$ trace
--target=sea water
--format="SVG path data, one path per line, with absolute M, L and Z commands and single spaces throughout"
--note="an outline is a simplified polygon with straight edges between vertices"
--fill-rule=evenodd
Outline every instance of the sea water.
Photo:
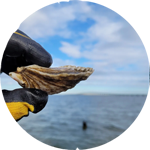
M 106 143 L 112 140 L 117 137 L 121 134 L 132 124 L 139 114 L 143 106 L 146 99 L 146 95 L 102 95 L 96 96 L 90 95 L 92 96 L 80 95 L 54 95 L 50 96 L 47 104 L 43 110 L 37 114 L 30 113 L 29 117 L 25 117 L 18 122 L 22 128 L 26 131 L 31 135 L 40 141 L 49 145 L 63 149 L 76 149 L 77 147 L 80 149 L 84 149 L 96 147 Z M 87 123 L 86 124 L 86 129 L 83 129 L 83 122 Z

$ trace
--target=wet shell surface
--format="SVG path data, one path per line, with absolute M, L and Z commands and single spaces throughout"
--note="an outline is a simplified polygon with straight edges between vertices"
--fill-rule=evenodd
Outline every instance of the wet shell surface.
M 18 67 L 16 72 L 10 72 L 9 75 L 15 80 L 23 87 L 26 88 L 34 88 L 39 89 L 46 92 L 50 95 L 59 93 L 67 90 L 72 88 L 81 81 L 84 80 L 85 80 L 92 74 L 94 70 L 92 68 L 86 67 L 88 68 L 82 67 L 70 66 L 65 66 L 53 68 L 47 68 L 36 65 L 29 65 L 31 66 L 22 67 Z

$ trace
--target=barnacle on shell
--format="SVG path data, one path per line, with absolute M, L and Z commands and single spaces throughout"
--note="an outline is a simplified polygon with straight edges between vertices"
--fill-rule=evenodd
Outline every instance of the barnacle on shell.
M 93 72 L 94 71 L 92 68 L 86 67 L 88 68 L 83 67 L 69 66 L 71 65 L 52 68 L 47 68 L 36 65 L 31 65 L 29 66 L 17 68 L 17 71 L 15 72 L 11 72 L 8 74 L 22 86 L 22 87 L 27 88 L 34 88 L 42 90 L 46 92 L 50 95 L 62 92 L 72 88 L 82 80 L 86 80 Z

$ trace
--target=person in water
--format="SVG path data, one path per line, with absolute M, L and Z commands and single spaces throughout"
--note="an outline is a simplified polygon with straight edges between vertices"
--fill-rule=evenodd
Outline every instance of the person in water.
M 84 120 L 83 122 L 83 127 L 82 125 L 83 130 L 86 130 L 87 128 L 87 124 Z
M 50 54 L 39 44 L 33 40 L 27 35 L 18 29 L 15 33 L 13 33 L 7 45 L 3 55 L 1 66 L 1 72 L 3 72 L 9 75 L 9 72 L 13 72 L 16 71 L 17 67 L 26 66 L 35 64 L 44 67 L 50 67 L 52 63 L 52 58 Z M 37 113 L 42 110 L 45 106 L 48 100 L 48 94 L 45 92 L 37 89 L 33 89 L 19 88 L 21 89 L 16 89 L 12 91 L 4 90 L 2 90 L 4 98 L 5 101 L 10 112 L 16 121 L 17 121 L 26 116 L 28 116 L 29 112 L 30 111 L 34 113 Z

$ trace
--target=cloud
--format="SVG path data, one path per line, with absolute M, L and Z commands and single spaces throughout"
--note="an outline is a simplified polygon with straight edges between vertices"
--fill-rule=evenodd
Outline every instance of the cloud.
M 89 28 L 86 34 L 85 33 L 86 38 L 90 38 L 88 39 L 93 40 L 99 41 L 101 40 L 103 42 L 114 42 L 119 40 L 120 39 L 120 35 L 117 32 L 122 28 L 122 24 L 117 22 L 112 22 L 108 20 L 105 20 L 108 18 L 103 18 L 99 19 L 101 20 L 100 22 L 96 22 L 96 24 L 95 24 Z
M 58 67 L 68 65 L 76 65 L 74 64 L 76 63 L 71 60 L 63 60 L 59 58 L 53 58 L 53 63 L 51 67 Z
M 91 85 L 95 86 L 97 85 L 104 86 L 108 86 L 129 87 L 134 87 L 134 89 L 143 87 L 147 87 L 148 80 L 149 66 L 147 55 L 144 47 L 142 42 L 140 38 L 134 29 L 124 19 L 114 12 L 104 7 L 91 3 L 83 2 L 79 2 L 63 2 L 59 4 L 50 5 L 38 11 L 25 20 L 19 28 L 35 39 L 51 37 L 58 37 L 59 41 L 58 45 L 60 45 L 59 47 L 58 56 L 55 51 L 53 67 L 54 66 L 73 65 L 78 64 L 86 66 L 92 67 L 96 70 L 91 77 L 85 82 L 81 83 L 81 85 Z M 75 25 L 73 29 L 69 26 L 71 22 L 78 23 L 78 26 L 83 25 L 83 31 L 77 30 Z M 85 26 L 91 21 L 92 22 L 89 26 Z
M 30 16 L 21 24 L 20 29 L 28 34 L 33 38 L 42 38 L 44 37 L 57 35 L 66 37 L 70 36 L 70 31 L 66 29 L 66 22 L 71 21 L 69 20 L 74 20 L 74 16 L 72 10 L 73 9 L 67 8 L 68 9 L 60 8 L 56 8 L 52 5 L 53 6 L 47 6 L 50 8 L 44 8 L 47 9 L 43 11 L 42 9 L 36 12 Z
M 29 35 L 33 38 L 37 39 L 38 38 L 44 38 L 49 36 L 53 36 L 57 35 L 62 37 L 67 38 L 71 37 L 72 33 L 72 31 L 68 29 L 67 23 L 74 20 L 78 18 L 78 19 L 83 21 L 84 19 L 83 15 L 82 15 L 80 14 L 86 13 L 90 11 L 90 7 L 85 3 L 83 2 L 79 4 L 80 3 L 76 2 L 72 4 L 65 2 L 63 2 L 58 4 L 58 3 L 51 5 L 48 6 L 43 9 L 41 9 L 28 17 L 20 26 L 19 29 L 20 29 Z M 67 5 L 62 5 L 65 3 Z
M 138 35 L 132 27 L 123 19 L 116 21 L 110 18 L 106 14 L 105 16 L 101 14 L 97 13 L 97 10 L 91 9 L 89 14 L 84 15 L 85 19 L 90 18 L 96 22 L 85 32 L 82 32 L 82 39 L 78 40 L 78 46 L 80 46 L 80 54 L 78 58 L 85 58 L 89 60 L 85 63 L 95 69 L 94 74 L 89 78 L 88 82 L 82 84 L 100 85 L 104 85 L 111 86 L 116 85 L 119 87 L 127 86 L 131 86 L 135 88 L 138 87 L 147 87 L 148 79 L 147 77 L 149 65 L 147 55 L 141 40 Z M 69 56 L 74 57 L 74 54 Z M 78 48 L 74 50 L 79 51 Z M 74 42 L 74 46 L 77 42 Z
M 81 57 L 80 48 L 79 46 L 73 45 L 66 42 L 61 42 L 62 46 L 61 48 L 60 46 L 60 50 L 64 53 L 71 57 L 76 58 L 80 58 Z

